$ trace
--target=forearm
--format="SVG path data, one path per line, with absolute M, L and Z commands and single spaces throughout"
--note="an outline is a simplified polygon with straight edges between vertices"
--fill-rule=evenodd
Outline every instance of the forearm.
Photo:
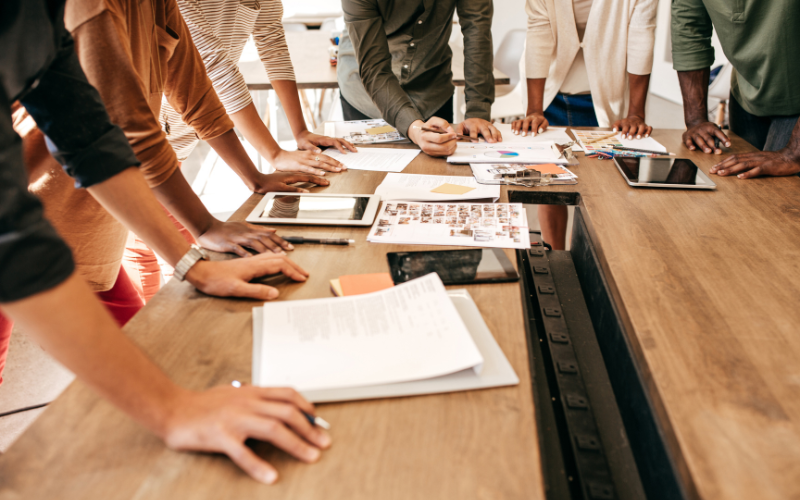
M 189 249 L 189 245 L 166 215 L 137 168 L 130 168 L 101 183 L 87 188 L 93 197 L 116 218 L 141 238 L 155 251 L 174 266 Z M 182 173 L 176 172 L 182 179 Z M 200 205 L 205 212 L 205 207 Z
M 3 310 L 42 346 L 50 354 L 101 395 L 162 438 L 172 410 L 172 404 L 184 390 L 178 387 L 119 330 L 113 319 L 96 298 L 84 281 L 74 273 L 65 282 L 49 290 L 21 300 L 2 305 Z
M 636 116 L 644 120 L 645 116 L 645 106 L 649 85 L 650 75 L 636 75 L 628 72 L 629 87 L 630 91 L 629 100 L 629 106 L 628 117 Z
M 220 157 L 243 181 L 251 191 L 255 189 L 258 179 L 261 174 L 250 159 L 235 132 L 232 128 L 230 131 L 207 141 Z M 248 106 L 230 116 L 234 124 L 242 133 L 247 140 L 251 142 L 259 153 L 271 162 L 281 151 L 279 146 L 259 117 L 254 105 L 251 102 Z
M 274 80 L 272 83 L 273 87 L 279 98 L 291 127 L 293 134 L 296 138 L 307 129 L 298 94 L 298 89 L 295 81 L 291 80 Z
M 533 79 L 527 78 L 527 97 L 528 101 L 526 114 L 540 113 L 544 113 L 543 104 L 543 100 L 546 78 Z
M 684 116 L 686 125 L 690 128 L 700 123 L 707 122 L 708 118 L 707 102 L 710 71 L 709 67 L 700 70 L 688 71 L 678 71 L 679 80 L 683 101 Z

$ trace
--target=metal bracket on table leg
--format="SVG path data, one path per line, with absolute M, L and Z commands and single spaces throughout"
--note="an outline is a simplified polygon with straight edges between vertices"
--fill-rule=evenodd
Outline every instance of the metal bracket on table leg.
M 539 314 L 535 314 L 540 346 L 552 398 L 553 410 L 556 414 L 556 424 L 562 437 L 565 467 L 568 474 L 574 473 L 577 477 L 569 479 L 578 483 L 571 488 L 573 498 L 577 496 L 587 500 L 617 499 L 608 461 L 590 402 L 586 386 L 570 336 L 554 281 L 547 252 L 543 251 L 541 242 L 537 241 L 519 260 L 527 266 L 523 273 L 529 293 L 535 296 Z

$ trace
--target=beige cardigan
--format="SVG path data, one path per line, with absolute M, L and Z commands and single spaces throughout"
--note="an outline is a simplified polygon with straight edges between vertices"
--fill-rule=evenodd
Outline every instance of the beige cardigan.
M 589 15 L 583 43 L 579 41 L 573 10 L 573 0 L 526 0 L 526 10 L 528 17 L 524 73 L 528 79 L 547 78 L 544 96 L 544 110 L 552 102 L 561 87 L 580 48 L 583 47 L 591 92 L 599 125 L 608 127 L 617 119 L 625 118 L 628 108 L 628 72 L 637 75 L 649 74 L 652 68 L 658 0 L 594 0 Z

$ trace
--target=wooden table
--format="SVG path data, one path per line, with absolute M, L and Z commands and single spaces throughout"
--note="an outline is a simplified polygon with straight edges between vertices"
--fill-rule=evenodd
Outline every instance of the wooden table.
M 314 30 L 303 32 L 286 32 L 287 43 L 295 73 L 298 89 L 317 89 L 338 88 L 336 67 L 330 65 L 328 49 L 331 45 L 330 34 Z M 262 62 L 260 60 L 239 62 L 239 67 L 250 90 L 269 90 L 273 88 Z M 463 52 L 455 50 L 453 54 L 453 83 L 457 86 L 464 86 L 464 63 Z M 495 68 L 494 73 L 496 85 L 504 85 L 510 83 L 509 77 Z
M 611 162 L 580 158 L 578 185 L 532 190 L 536 193 L 578 192 L 591 236 L 657 416 L 688 496 L 706 499 L 783 499 L 800 497 L 800 215 L 800 179 L 795 177 L 748 180 L 713 177 L 719 188 L 712 192 L 628 188 Z M 283 477 L 278 486 L 266 487 L 249 480 L 224 457 L 170 452 L 155 438 L 76 381 L 0 460 L 0 498 L 331 498 L 443 498 L 543 498 L 543 491 L 518 284 L 468 286 L 491 330 L 519 376 L 518 387 L 420 397 L 323 405 L 319 413 L 333 423 L 334 446 L 317 465 L 303 465 L 263 445 L 256 448 L 276 464 Z M 170 282 L 125 329 L 179 383 L 197 389 L 249 378 L 250 370 L 250 301 L 212 299 L 195 292 L 189 285 Z M 298 246 L 292 257 L 312 273 L 308 284 L 281 286 L 282 300 L 329 296 L 328 280 L 342 274 L 386 271 L 385 253 L 410 247 L 365 243 L 366 229 L 337 228 L 291 228 L 284 233 L 356 238 L 355 248 Z M 328 192 L 371 192 L 384 174 L 353 171 L 332 176 Z M 652 135 L 670 149 L 692 159 L 705 171 L 720 158 L 683 149 L 679 131 L 657 131 Z M 421 155 L 405 170 L 412 173 L 467 175 L 468 169 Z M 259 197 L 253 196 L 232 218 L 241 220 Z M 733 151 L 752 150 L 743 140 L 733 137 Z

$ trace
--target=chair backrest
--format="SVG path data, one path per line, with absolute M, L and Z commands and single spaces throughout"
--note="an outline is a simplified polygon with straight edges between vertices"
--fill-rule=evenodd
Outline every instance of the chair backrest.
M 284 30 L 285 32 L 298 31 L 307 31 L 308 27 L 304 24 L 298 23 L 285 23 L 283 24 Z
M 726 100 L 730 98 L 731 79 L 731 75 L 733 67 L 730 62 L 726 62 L 712 83 L 710 84 L 708 93 L 709 97 L 713 97 L 722 100 Z
M 494 67 L 509 76 L 511 88 L 515 87 L 520 80 L 519 64 L 525 44 L 526 30 L 522 29 L 515 29 L 506 33 L 500 45 L 497 49 L 494 56 Z

